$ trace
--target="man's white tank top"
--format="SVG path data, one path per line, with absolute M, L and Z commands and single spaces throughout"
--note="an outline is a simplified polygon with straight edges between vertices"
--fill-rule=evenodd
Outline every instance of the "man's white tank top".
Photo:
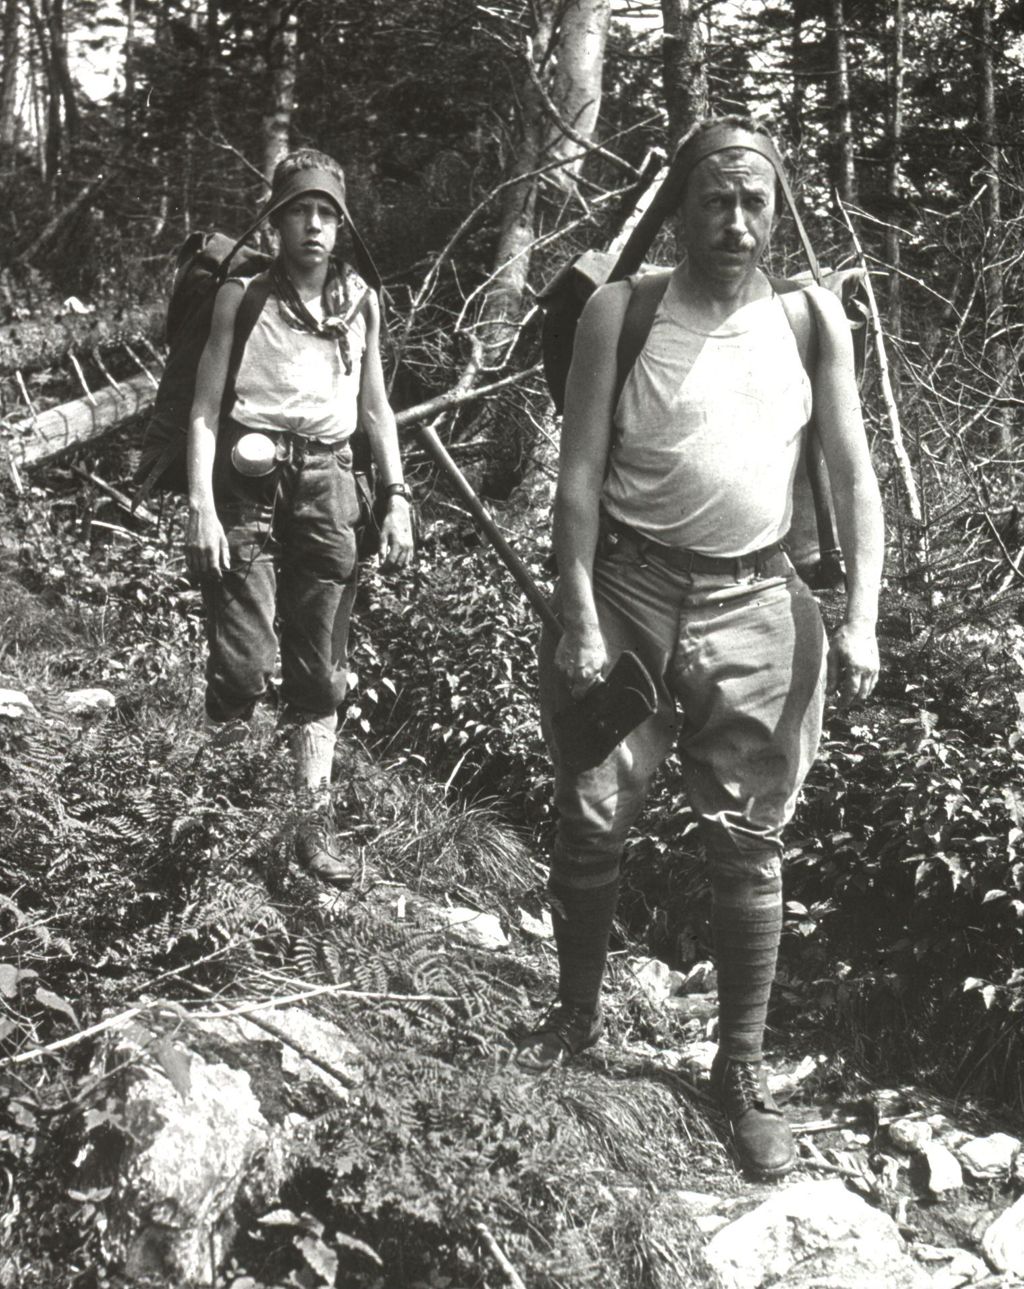
M 601 502 L 610 515 L 660 542 L 716 556 L 738 557 L 784 538 L 791 521 L 793 480 L 811 408 L 811 388 L 799 356 L 794 335 L 778 297 L 772 296 L 741 307 L 718 331 L 698 332 L 681 321 L 681 301 L 672 282 L 659 305 L 647 341 L 625 383 L 614 415 L 615 433 Z
M 348 321 L 348 339 L 353 371 L 346 373 L 336 340 L 293 329 L 285 318 L 276 296 L 271 292 L 246 343 L 236 379 L 236 398 L 231 418 L 253 430 L 288 431 L 327 443 L 344 444 L 356 430 L 361 369 L 366 341 L 365 309 L 359 307 Z

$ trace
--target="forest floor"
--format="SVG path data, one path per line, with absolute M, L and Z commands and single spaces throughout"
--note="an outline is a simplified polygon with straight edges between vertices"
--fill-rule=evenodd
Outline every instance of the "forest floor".
M 983 1235 L 1024 1186 L 1018 1156 L 986 1176 L 941 1177 L 929 1141 L 952 1150 L 997 1132 L 1021 1137 L 1020 1116 L 911 1084 L 874 1038 L 842 1024 L 798 972 L 801 935 L 790 927 L 770 1022 L 768 1063 L 801 1145 L 794 1176 L 774 1185 L 752 1183 L 737 1172 L 705 1084 L 714 1035 L 714 979 L 702 963 L 699 926 L 688 976 L 658 967 L 634 915 L 619 925 L 606 988 L 608 1031 L 594 1051 L 540 1079 L 525 1078 L 510 1062 L 515 1037 L 552 995 L 556 961 L 543 909 L 544 830 L 528 827 L 522 800 L 466 798 L 434 773 L 427 750 L 396 737 L 375 745 L 351 716 L 336 758 L 335 810 L 341 832 L 361 861 L 361 877 L 347 894 L 330 894 L 290 864 L 290 833 L 304 806 L 288 788 L 287 759 L 268 708 L 246 743 L 212 749 L 201 720 L 202 633 L 196 592 L 182 580 L 175 543 L 138 535 L 116 514 L 75 526 L 59 518 L 71 501 L 64 482 L 10 503 L 1 591 L 0 684 L 31 702 L 0 694 L 5 842 L 0 865 L 0 1288 L 54 1289 L 173 1283 L 128 1275 L 109 1209 L 117 1190 L 89 1182 L 87 1163 L 121 1158 L 129 1137 L 109 1070 L 111 1019 L 174 1007 L 176 1036 L 210 1000 L 271 1016 L 298 993 L 312 1015 L 339 1028 L 359 1051 L 360 1078 L 349 1095 L 314 1115 L 308 1143 L 277 1192 L 238 1210 L 238 1231 L 216 1276 L 223 1289 L 276 1289 L 287 1285 L 459 1289 L 506 1284 L 569 1289 L 781 1284 L 974 1286 L 1023 1283 L 981 1261 Z M 893 1270 L 820 1269 L 800 1280 L 801 1252 L 754 1274 L 708 1255 L 716 1234 L 773 1196 L 792 1190 L 813 1226 L 815 1201 L 801 1187 L 840 1180 L 892 1220 L 907 1257 Z M 99 686 L 113 699 L 76 711 L 68 695 Z M 476 913 L 495 915 L 486 938 L 459 926 Z M 831 962 L 818 973 L 838 980 L 846 968 Z

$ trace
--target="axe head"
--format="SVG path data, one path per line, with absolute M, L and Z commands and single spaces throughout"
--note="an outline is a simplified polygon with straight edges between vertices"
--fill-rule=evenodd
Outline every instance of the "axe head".
M 641 660 L 634 652 L 623 652 L 607 676 L 593 685 L 585 695 L 554 715 L 553 722 L 554 736 L 560 761 L 571 773 L 580 773 L 600 765 L 620 742 L 657 708 L 657 696 L 653 679 Z

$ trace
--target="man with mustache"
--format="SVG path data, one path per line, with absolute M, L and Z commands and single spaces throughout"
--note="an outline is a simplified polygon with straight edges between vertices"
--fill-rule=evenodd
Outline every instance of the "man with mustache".
M 883 554 L 882 508 L 861 422 L 848 323 L 836 296 L 812 286 L 784 306 L 759 266 L 775 220 L 778 156 L 770 137 L 745 118 L 701 121 L 679 145 L 674 165 L 685 180 L 679 215 L 685 254 L 669 278 L 645 343 L 620 392 L 617 388 L 618 344 L 634 287 L 625 280 L 595 292 L 580 320 L 567 389 L 553 534 L 560 575 L 557 603 L 565 634 L 542 643 L 541 690 L 546 729 L 625 650 L 636 650 L 656 682 L 659 707 L 597 768 L 577 773 L 560 763 L 554 739 L 558 832 L 549 880 L 560 969 L 558 1000 L 541 1024 L 521 1042 L 516 1060 L 527 1070 L 542 1071 L 595 1043 L 601 1032 L 600 989 L 616 902 L 622 846 L 656 768 L 674 750 L 710 864 L 719 995 L 718 1050 L 711 1076 L 743 1168 L 762 1177 L 782 1176 L 796 1161 L 791 1132 L 768 1091 L 762 1060 L 763 1033 L 782 926 L 781 836 L 818 746 L 826 687 L 837 688 L 843 701 L 867 698 L 877 679 L 876 613 Z M 829 470 L 848 577 L 846 620 L 827 643 L 815 599 L 795 572 L 782 543 L 791 521 L 791 492 L 812 402 Z M 816 352 L 808 379 L 798 346 L 799 332 Z
M 379 288 L 372 263 L 347 213 L 344 174 L 334 159 L 309 148 L 285 156 L 277 165 L 264 214 L 278 231 L 279 249 L 272 267 L 249 284 L 228 278 L 216 297 L 211 332 L 199 366 L 188 441 L 189 515 L 186 549 L 188 567 L 202 581 L 208 628 L 206 714 L 214 728 L 249 721 L 275 670 L 279 623 L 284 720 L 290 727 L 298 787 L 312 791 L 316 807 L 296 833 L 296 859 L 315 876 L 340 886 L 352 881 L 355 867 L 340 851 L 331 820 L 329 788 L 338 712 L 346 693 L 348 632 L 357 579 L 356 521 L 359 513 L 350 442 L 358 424 L 365 428 L 390 505 L 380 533 L 384 566 L 403 567 L 412 556 L 412 531 L 394 418 L 387 399 L 379 352 L 380 302 L 353 267 L 334 257 L 340 237 L 347 233 L 360 266 Z

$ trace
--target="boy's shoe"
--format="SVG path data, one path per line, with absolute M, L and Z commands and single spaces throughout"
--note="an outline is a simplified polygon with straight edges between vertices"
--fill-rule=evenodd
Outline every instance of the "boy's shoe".
M 556 1002 L 549 1010 L 539 1025 L 518 1043 L 515 1061 L 520 1068 L 531 1073 L 542 1073 L 596 1044 L 604 1029 L 603 1018 L 599 1008 L 592 1011 L 577 1005 Z
M 357 877 L 357 866 L 352 856 L 342 853 L 340 843 L 327 821 L 317 815 L 300 822 L 295 834 L 294 849 L 296 862 L 313 876 L 327 883 L 340 887 L 350 887 Z
M 746 1062 L 728 1058 L 719 1051 L 714 1058 L 711 1071 L 711 1090 L 726 1115 L 735 1149 L 744 1170 L 763 1179 L 779 1178 L 792 1170 L 796 1162 L 796 1149 L 790 1128 L 768 1089 L 765 1070 L 762 1062 Z

